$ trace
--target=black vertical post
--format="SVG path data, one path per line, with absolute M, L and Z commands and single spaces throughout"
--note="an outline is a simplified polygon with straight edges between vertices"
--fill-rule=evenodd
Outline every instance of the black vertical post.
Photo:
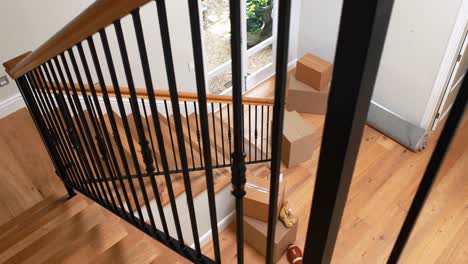
M 245 173 L 246 169 L 242 143 L 242 124 L 243 120 L 241 115 L 242 107 L 243 75 L 242 48 L 241 40 L 242 34 L 241 9 L 241 1 L 234 0 L 230 0 L 231 43 L 232 73 L 233 116 L 234 146 L 234 152 L 232 155 L 232 164 L 231 168 L 233 189 L 232 193 L 235 197 L 236 201 L 236 221 L 237 243 L 237 251 L 238 263 L 244 263 L 244 250 L 243 245 L 244 241 L 243 216 L 243 197 L 245 196 L 245 192 L 244 188 L 246 181 Z
M 305 246 L 304 263 L 329 263 L 332 256 L 357 156 L 370 103 L 393 4 L 393 0 L 380 0 L 378 1 L 344 1 L 342 11 L 334 69 L 330 92 L 319 161 Z
M 55 167 L 57 176 L 61 179 L 68 194 L 69 198 L 71 198 L 76 195 L 75 191 L 71 187 L 66 184 L 66 179 L 67 179 L 65 171 L 64 166 L 58 157 L 54 147 L 51 141 L 48 133 L 43 121 L 39 115 L 39 111 L 36 104 L 32 103 L 32 94 L 30 94 L 30 88 L 27 81 L 25 75 L 16 80 L 17 85 L 25 101 L 26 105 L 39 132 L 45 144 L 49 154 Z
M 163 0 L 156 1 L 158 15 L 158 19 L 160 30 L 162 44 L 166 71 L 174 120 L 174 124 L 175 128 L 183 177 L 187 201 L 193 239 L 197 256 L 201 258 L 201 247 L 199 238 L 197 222 L 193 200 L 192 190 L 188 167 L 187 156 L 184 139 L 179 102 L 174 65 L 173 60 L 170 36 L 165 1 Z
M 212 162 L 208 121 L 206 93 L 206 86 L 205 73 L 203 59 L 203 52 L 201 34 L 201 30 L 198 1 L 187 0 L 189 5 L 192 40 L 192 45 L 194 57 L 197 88 L 198 102 L 200 109 L 200 123 L 202 134 L 203 151 L 205 168 L 207 189 L 209 205 L 213 244 L 213 248 L 216 262 L 221 264 L 221 257 L 218 232 L 216 210 Z M 194 106 L 197 128 L 197 136 L 199 140 L 197 112 L 196 103 Z M 201 166 L 203 167 L 203 162 L 201 162 Z M 201 150 L 199 141 L 199 149 Z
M 461 88 L 452 107 L 451 111 L 432 155 L 409 210 L 393 248 L 387 263 L 397 263 L 409 237 L 428 196 L 442 164 L 445 156 L 449 148 L 464 114 L 467 105 L 468 95 L 468 78 L 464 78 Z
M 280 0 L 279 3 L 277 43 L 276 68 L 275 93 L 273 110 L 272 152 L 270 186 L 268 225 L 267 240 L 267 250 L 266 263 L 273 263 L 275 234 L 277 219 L 277 206 L 279 187 L 279 180 L 281 160 L 281 153 L 284 109 L 287 78 L 288 50 L 289 46 L 290 17 L 291 1 L 287 0 Z

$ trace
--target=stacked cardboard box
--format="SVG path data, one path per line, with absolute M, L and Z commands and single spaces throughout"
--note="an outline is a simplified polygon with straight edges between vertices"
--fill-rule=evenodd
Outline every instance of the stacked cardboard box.
M 313 136 L 315 132 L 315 129 L 307 124 L 298 113 L 294 111 L 292 112 L 285 111 L 284 116 L 284 123 L 282 143 L 282 151 L 281 155 L 283 164 L 287 167 L 291 167 L 307 160 L 312 156 L 313 150 Z
M 247 175 L 247 184 L 245 185 L 246 195 L 244 198 L 244 238 L 247 243 L 262 254 L 266 256 L 266 249 L 268 222 L 270 187 L 270 183 L 269 176 L 262 177 Z M 274 246 L 274 256 L 273 256 L 275 263 L 286 251 L 288 246 L 296 241 L 297 228 L 297 224 L 291 228 L 286 228 L 278 219 L 276 227 L 276 232 Z M 278 215 L 282 205 L 284 197 L 285 181 L 280 177 L 279 191 L 278 196 Z M 268 169 L 268 175 L 270 171 Z
M 317 57 L 310 54 L 306 55 L 297 62 L 296 73 L 289 78 L 286 102 L 287 109 L 291 111 L 294 110 L 301 113 L 322 114 L 326 113 L 329 90 L 329 86 L 332 72 L 332 65 L 329 63 Z

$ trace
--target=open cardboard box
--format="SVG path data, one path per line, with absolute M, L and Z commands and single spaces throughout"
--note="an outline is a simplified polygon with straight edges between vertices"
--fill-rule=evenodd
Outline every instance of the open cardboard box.
M 270 177 L 261 178 L 259 177 L 249 177 L 245 186 L 246 195 L 244 198 L 244 215 L 262 221 L 268 221 L 269 208 L 270 184 Z M 278 200 L 278 205 L 277 209 L 278 215 L 282 205 L 284 197 L 285 181 L 284 182 L 281 173 L 280 178 Z
M 299 114 L 295 111 L 291 112 L 285 111 L 284 116 L 284 123 L 282 145 L 282 154 L 281 152 L 282 161 L 287 168 L 288 168 L 303 162 L 311 158 L 314 149 L 313 146 L 313 136 L 315 132 L 315 129 L 305 122 Z
M 263 255 L 266 256 L 267 231 L 268 227 L 268 223 L 252 218 L 248 217 L 244 217 L 244 237 L 246 242 L 255 249 Z M 298 227 L 299 222 L 290 228 L 286 228 L 281 221 L 277 221 L 274 243 L 274 249 L 273 262 L 276 263 L 287 250 L 288 247 L 295 242 L 297 233 Z

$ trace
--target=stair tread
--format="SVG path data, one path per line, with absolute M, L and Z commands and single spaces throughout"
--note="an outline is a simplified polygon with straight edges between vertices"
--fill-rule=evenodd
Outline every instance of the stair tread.
M 91 263 L 141 263 L 141 264 L 150 263 L 159 254 L 159 250 L 144 238 L 141 232 L 136 233 L 131 232 L 117 243 L 93 259 L 92 259 Z
M 108 221 L 107 220 L 95 226 L 81 236 L 72 243 L 67 244 L 67 245 L 54 255 L 46 260 L 45 263 L 83 263 L 97 256 L 113 246 L 126 236 L 128 233 L 122 226 L 120 221 L 115 216 Z
M 99 223 L 104 220 L 104 215 L 99 212 L 99 205 L 94 203 L 88 206 L 74 216 L 60 224 L 54 227 L 51 231 L 37 239 L 26 247 L 8 259 L 5 263 L 11 263 L 30 262 L 41 263 L 61 250 L 65 246 L 65 241 L 69 243 L 79 238 L 83 234 Z
M 20 229 L 25 222 L 26 221 L 31 218 L 35 218 L 36 215 L 40 215 L 43 211 L 47 210 L 57 204 L 58 200 L 55 196 L 49 196 L 32 206 L 32 207 L 13 218 L 9 221 L 0 226 L 0 239 L 12 232 L 16 230 Z
M 60 206 L 56 206 L 44 211 L 41 215 L 37 215 L 33 218 L 23 220 L 21 229 L 16 230 L 0 240 L 0 260 L 12 255 L 46 234 L 56 226 L 59 225 L 80 212 L 90 204 L 87 201 L 80 197 L 76 197 L 76 199 L 72 199 L 67 201 L 61 200 Z

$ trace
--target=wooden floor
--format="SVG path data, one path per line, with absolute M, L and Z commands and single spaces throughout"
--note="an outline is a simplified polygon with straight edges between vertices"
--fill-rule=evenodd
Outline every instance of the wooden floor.
M 47 198 L 0 227 L 0 263 L 188 263 L 185 260 L 82 196 L 78 195 L 70 200 Z M 384 263 L 389 253 L 433 149 L 439 133 L 431 135 L 428 149 L 421 153 L 413 153 L 370 127 L 366 127 L 332 263 Z M 464 121 L 451 148 L 437 181 L 405 252 L 401 263 L 468 263 L 468 165 L 468 115 Z M 315 136 L 313 157 L 301 165 L 282 171 L 288 183 L 286 196 L 300 220 L 298 237 L 296 243 L 302 248 L 304 244 L 318 159 L 321 134 Z M 235 235 L 232 224 L 220 234 L 223 263 L 236 263 Z M 268 81 L 248 94 L 252 96 L 266 97 L 272 96 L 272 81 Z M 246 244 L 246 263 L 264 263 L 264 258 Z M 304 119 L 322 132 L 323 116 L 303 115 Z M 203 249 L 203 253 L 213 256 L 212 247 L 209 243 Z M 288 263 L 284 256 L 279 263 Z
M 386 263 L 389 254 L 422 176 L 439 135 L 440 131 L 433 132 L 430 138 L 428 148 L 420 153 L 411 152 L 372 128 L 366 126 L 346 206 L 333 257 L 332 263 Z M 468 263 L 468 115 L 465 115 L 464 120 L 450 149 L 436 183 L 404 252 L 400 263 Z M 304 246 L 319 153 L 319 143 L 321 135 L 317 135 L 314 154 L 311 159 L 296 167 L 283 171 L 287 182 L 287 198 L 300 220 L 297 243 L 302 249 Z M 236 263 L 236 244 L 234 226 L 232 225 L 220 234 L 221 248 L 223 263 Z M 246 263 L 264 263 L 264 258 L 247 244 L 245 244 L 245 255 Z M 310 124 L 322 131 L 324 118 L 316 115 L 302 114 L 303 118 Z M 254 96 L 272 96 L 272 81 L 267 81 L 264 85 L 251 92 Z M 204 246 L 204 253 L 212 256 L 212 244 Z M 284 255 L 278 263 L 288 263 Z

